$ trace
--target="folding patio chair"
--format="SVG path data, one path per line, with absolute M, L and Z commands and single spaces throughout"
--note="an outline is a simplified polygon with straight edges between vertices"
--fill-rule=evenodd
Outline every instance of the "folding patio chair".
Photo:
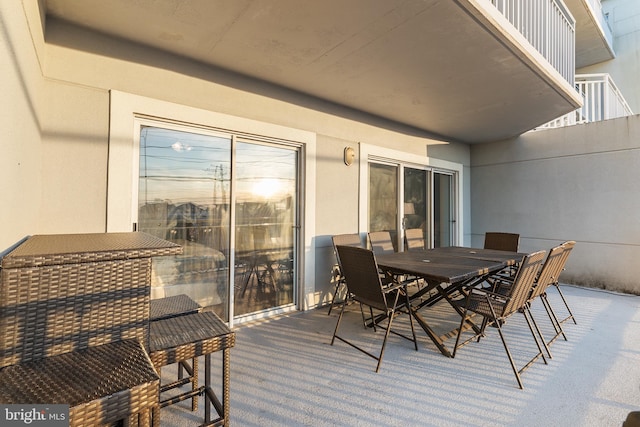
M 514 252 L 518 251 L 520 235 L 515 233 L 493 232 L 486 232 L 485 235 L 484 245 L 484 249 L 490 249 Z
M 425 242 L 424 237 L 423 230 L 419 228 L 412 229 L 405 229 L 405 244 L 407 251 L 417 251 L 425 249 Z
M 330 315 L 335 304 L 336 297 L 338 294 L 341 288 L 345 288 L 345 299 L 349 298 L 349 294 L 343 274 L 339 257 L 336 248 L 339 245 L 346 246 L 363 247 L 361 239 L 358 233 L 352 234 L 344 234 L 332 236 L 332 242 L 337 264 L 333 268 L 332 273 L 333 279 L 335 282 L 335 286 L 328 313 Z
M 395 252 L 393 242 L 389 231 L 378 231 L 376 232 L 369 232 L 368 236 L 371 249 L 376 255 L 386 254 Z
M 378 322 L 374 317 L 373 309 L 382 311 L 387 321 L 387 326 L 379 355 L 375 355 L 345 338 L 337 335 L 347 301 L 343 302 L 330 345 L 333 345 L 336 338 L 378 361 L 375 372 L 379 371 L 388 337 L 391 332 L 413 342 L 416 352 L 418 349 L 409 298 L 406 289 L 406 284 L 402 283 L 384 287 L 378 272 L 378 268 L 374 253 L 368 249 L 346 246 L 338 246 L 337 250 L 352 298 L 360 304 L 361 312 L 364 320 L 363 305 L 369 306 L 371 325 L 375 333 Z M 409 315 L 412 334 L 412 338 L 391 329 L 394 318 L 398 312 L 404 312 Z
M 573 314 L 560 288 L 559 281 L 559 277 L 555 277 L 557 278 L 553 284 L 557 290 L 569 314 L 569 315 L 560 321 L 561 324 L 571 319 L 576 325 L 577 323 Z M 561 271 L 564 270 L 567 260 L 570 254 L 576 243 L 575 241 L 567 241 L 562 244 L 564 250 L 562 260 L 562 266 Z
M 536 330 L 549 357 L 552 357 L 549 347 L 558 336 L 562 335 L 566 341 L 567 339 L 560 323 L 546 296 L 546 291 L 548 287 L 554 283 L 562 270 L 563 266 L 563 259 L 564 245 L 558 245 L 550 250 L 548 255 L 533 286 L 527 302 L 527 307 L 530 308 L 532 304 L 537 298 L 541 299 L 542 303 L 554 329 L 555 333 L 554 337 L 547 343 L 531 311 L 529 311 L 532 322 Z M 497 280 L 494 291 L 501 294 L 507 294 L 512 286 L 512 282 L 507 279 Z
M 540 357 L 547 363 L 547 361 L 532 325 L 527 304 L 536 278 L 545 255 L 545 251 L 539 251 L 525 256 L 519 266 L 513 284 L 504 295 L 502 294 L 482 289 L 471 289 L 465 298 L 454 301 L 457 306 L 464 310 L 457 336 L 452 356 L 454 358 L 458 349 L 477 337 L 478 341 L 485 335 L 486 326 L 490 324 L 497 328 L 510 363 L 520 388 L 524 388 L 519 375 Z M 506 343 L 503 331 L 503 326 L 508 318 L 518 311 L 522 312 L 539 352 L 522 368 L 518 369 Z M 468 312 L 475 313 L 483 317 L 480 333 L 475 335 L 460 344 L 460 338 L 464 330 L 465 322 L 469 320 Z
M 494 232 L 485 232 L 484 249 L 501 250 L 501 251 L 518 252 L 520 235 L 516 233 Z M 507 276 L 511 277 L 515 274 L 516 270 L 513 266 L 508 271 L 499 273 L 498 276 L 501 277 Z M 493 283 L 490 279 L 488 282 Z

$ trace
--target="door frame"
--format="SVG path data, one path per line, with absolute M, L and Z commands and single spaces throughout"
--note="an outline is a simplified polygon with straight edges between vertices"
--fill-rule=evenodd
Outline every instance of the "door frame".
M 146 117 L 196 126 L 202 126 L 215 130 L 243 134 L 252 134 L 300 144 L 300 202 L 299 211 L 300 219 L 299 240 L 300 248 L 296 281 L 299 285 L 296 304 L 298 310 L 305 310 L 315 304 L 315 267 L 316 257 L 313 239 L 315 235 L 316 175 L 316 133 L 302 130 L 220 113 L 118 91 L 110 90 L 110 110 L 107 184 L 107 206 L 105 232 L 128 232 L 133 230 L 133 220 L 137 215 L 137 183 L 139 172 L 136 167 L 139 160 L 135 132 L 135 122 L 138 117 Z M 243 317 L 243 322 L 261 318 L 259 313 L 254 317 Z M 233 317 L 229 322 L 233 326 Z M 136 195 L 132 194 L 135 187 Z
M 465 180 L 463 164 L 448 161 L 373 145 L 360 143 L 359 147 L 360 153 L 358 162 L 360 187 L 359 192 L 359 204 L 358 223 L 359 233 L 366 234 L 368 230 L 368 197 L 369 191 L 368 172 L 369 162 L 374 161 L 389 164 L 394 164 L 427 169 L 432 172 L 439 172 L 453 175 L 453 190 L 455 223 L 452 244 L 464 246 L 464 209 L 463 184 Z M 402 207 L 401 205 L 398 217 L 398 230 L 401 230 Z M 399 173 L 399 185 L 403 183 L 403 174 Z M 430 211 L 429 220 L 433 223 L 433 216 Z M 398 233 L 398 239 L 401 239 L 402 233 Z M 401 194 L 403 186 L 399 186 L 399 190 Z M 403 246 L 399 243 L 399 249 Z

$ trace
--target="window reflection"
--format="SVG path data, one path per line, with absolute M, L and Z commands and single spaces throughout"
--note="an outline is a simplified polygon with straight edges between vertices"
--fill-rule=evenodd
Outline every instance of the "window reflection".
M 297 162 L 297 152 L 289 149 L 242 142 L 237 144 L 236 155 L 236 257 L 234 312 L 238 315 L 294 303 L 293 260 L 297 182 L 296 178 Z
M 140 138 L 140 170 L 138 200 L 138 230 L 181 244 L 184 254 L 173 257 L 154 258 L 152 277 L 152 298 L 185 294 L 205 307 L 212 307 L 224 320 L 229 318 L 230 241 L 231 211 L 232 136 L 208 135 L 154 127 L 143 126 Z M 293 259 L 297 184 L 297 150 L 238 141 L 235 146 L 236 153 L 233 173 L 236 229 L 234 277 L 234 315 L 241 315 L 294 303 Z
M 157 297 L 186 294 L 203 306 L 212 307 L 222 318 L 227 318 L 228 282 L 230 175 L 231 142 L 229 138 L 197 134 L 153 127 L 143 127 L 141 131 L 138 229 L 177 243 L 183 246 L 183 255 L 155 258 L 153 264 L 152 297 Z

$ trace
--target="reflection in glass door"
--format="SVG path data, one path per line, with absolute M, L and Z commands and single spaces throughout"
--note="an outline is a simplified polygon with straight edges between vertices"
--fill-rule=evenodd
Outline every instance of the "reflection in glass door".
M 230 320 L 230 316 L 244 315 L 295 304 L 295 286 L 294 261 L 296 257 L 298 186 L 298 148 L 239 141 L 235 136 L 178 127 L 166 128 L 142 125 L 140 129 L 138 196 L 138 230 L 178 243 L 183 247 L 183 254 L 172 257 L 157 257 L 152 264 L 152 298 L 185 294 L 204 307 L 211 308 L 225 320 Z M 232 301 L 234 311 L 229 310 Z
M 152 298 L 185 294 L 204 307 L 211 307 L 224 319 L 228 319 L 229 231 L 231 137 L 201 134 L 142 125 L 140 133 L 140 157 L 138 195 L 138 230 L 178 243 L 183 247 L 183 254 L 173 257 L 158 257 L 153 260 L 152 286 Z
M 426 170 L 416 169 L 408 167 L 404 167 L 404 208 L 403 229 L 413 229 L 418 228 L 422 230 L 424 241 L 428 243 L 428 227 L 429 223 L 428 218 L 428 174 Z
M 434 172 L 433 177 L 434 182 L 433 187 L 433 196 L 434 236 L 434 247 L 447 247 L 452 245 L 454 241 L 454 237 L 455 213 L 453 207 L 453 176 L 448 174 Z
M 369 211 L 369 231 L 373 232 L 378 231 L 389 231 L 395 246 L 397 242 L 398 210 L 398 167 L 394 165 L 371 163 L 369 165 L 369 197 L 368 201 Z
M 248 142 L 238 142 L 236 146 L 235 167 L 235 263 L 234 316 L 242 315 L 294 303 L 294 260 L 297 223 L 297 175 L 298 151 L 292 148 L 262 145 Z

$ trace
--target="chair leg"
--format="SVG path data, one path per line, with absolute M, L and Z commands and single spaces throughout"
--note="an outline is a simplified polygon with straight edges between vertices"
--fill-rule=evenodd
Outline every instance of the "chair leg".
M 542 357 L 545 364 L 549 364 L 543 352 L 542 347 L 539 341 L 538 342 L 538 337 L 534 331 L 534 324 L 536 329 L 540 333 L 527 304 L 525 306 L 522 312 L 524 316 L 530 331 L 538 349 L 538 353 L 519 371 L 522 372 L 530 366 L 536 360 L 540 357 Z M 543 342 L 544 344 L 544 337 Z
M 546 293 L 541 295 L 541 299 L 544 307 L 551 322 L 554 328 L 555 334 L 547 344 L 549 347 L 561 334 L 566 342 L 568 340 L 564 331 L 562 327 L 562 322 L 558 318 L 549 301 Z
M 331 301 L 329 305 L 328 315 L 331 315 L 332 310 L 335 304 L 335 300 L 338 294 L 338 292 L 341 286 L 346 283 L 341 279 L 337 281 Z M 345 296 L 345 301 L 348 297 L 348 290 Z
M 343 315 L 346 304 L 346 300 L 344 303 L 343 301 L 341 308 L 336 324 L 331 342 L 331 345 L 333 345 L 339 328 Z
M 533 325 L 534 326 L 537 333 L 541 340 L 542 344 L 543 348 L 544 347 L 549 358 L 552 359 L 553 357 L 548 346 L 543 334 L 538 325 L 532 313 L 529 308 L 531 303 L 528 303 L 528 307 L 526 311 L 529 313 L 529 316 Z
M 415 350 L 418 351 L 418 348 L 416 335 L 414 325 L 413 312 L 410 303 L 409 297 L 407 292 L 405 292 L 405 305 L 408 311 L 408 316 L 409 316 L 412 333 Z
M 566 318 L 559 322 L 563 323 L 570 319 L 575 323 L 573 324 L 577 324 L 577 323 L 573 314 L 570 308 L 569 307 L 567 302 L 560 288 L 559 282 L 554 284 L 569 314 Z
M 520 389 L 524 389 L 520 376 L 519 371 L 516 366 L 515 363 L 506 343 L 500 322 L 496 321 L 496 326 L 501 339 L 505 350 L 511 365 L 513 371 L 515 375 Z
M 380 353 L 378 357 L 378 362 L 376 368 L 376 373 L 378 372 L 382 362 L 384 352 L 386 345 L 391 329 L 392 322 L 394 317 L 394 313 L 392 310 L 392 312 L 388 314 L 388 323 L 387 327 L 385 331 L 385 335 L 383 341 Z

